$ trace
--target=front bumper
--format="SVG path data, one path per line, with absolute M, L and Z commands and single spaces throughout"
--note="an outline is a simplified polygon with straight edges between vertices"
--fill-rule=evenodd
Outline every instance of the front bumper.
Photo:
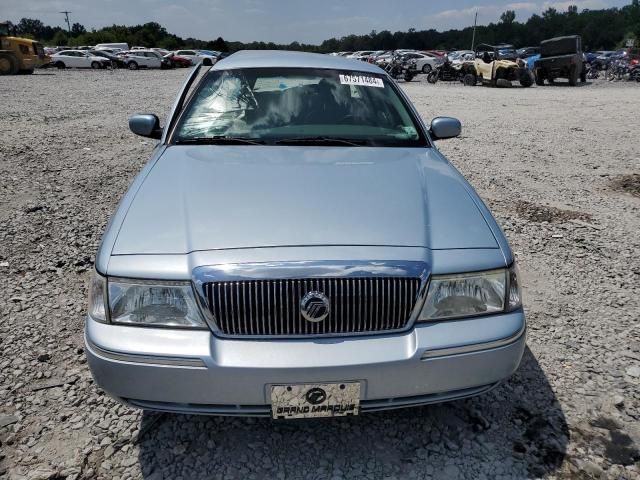
M 365 337 L 317 338 L 297 340 L 238 340 L 217 338 L 208 331 L 195 331 L 106 325 L 87 318 L 85 333 L 86 350 L 89 364 L 96 383 L 111 395 L 136 407 L 162 411 L 225 415 L 270 415 L 270 386 L 274 384 L 326 383 L 356 380 L 361 382 L 361 411 L 368 411 L 419 405 L 466 397 L 486 392 L 515 372 L 520 362 L 525 347 L 526 325 L 522 310 L 511 313 L 479 318 L 418 324 L 411 331 L 398 334 Z

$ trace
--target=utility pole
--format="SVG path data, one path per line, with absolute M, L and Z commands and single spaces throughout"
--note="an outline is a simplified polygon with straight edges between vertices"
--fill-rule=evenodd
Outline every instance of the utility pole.
M 60 13 L 64 14 L 66 19 L 66 21 L 68 28 L 68 32 L 71 33 L 71 28 L 69 18 L 69 13 L 73 13 L 69 11 L 62 11 L 58 13 Z
M 478 12 L 476 11 L 475 15 L 474 26 L 473 30 L 472 41 L 471 50 L 474 50 L 475 42 L 475 37 L 477 24 Z

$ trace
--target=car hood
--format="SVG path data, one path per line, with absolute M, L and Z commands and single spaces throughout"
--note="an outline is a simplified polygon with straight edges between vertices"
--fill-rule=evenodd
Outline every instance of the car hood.
M 375 246 L 415 246 L 435 249 L 498 248 L 496 241 L 478 206 L 479 200 L 457 171 L 434 148 L 400 148 L 277 146 L 169 146 L 145 178 L 130 205 L 119 230 L 112 254 L 180 254 L 204 250 L 282 246 L 338 245 Z

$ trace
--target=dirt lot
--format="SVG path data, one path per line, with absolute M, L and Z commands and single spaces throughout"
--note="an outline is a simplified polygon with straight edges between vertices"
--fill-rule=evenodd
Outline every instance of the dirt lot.
M 511 90 L 413 82 L 404 86 L 426 120 L 437 115 L 456 115 L 464 124 L 463 137 L 438 144 L 489 204 L 512 242 L 524 279 L 525 302 L 529 324 L 528 348 L 519 371 L 505 384 L 486 396 L 444 405 L 334 420 L 275 423 L 265 420 L 143 414 L 115 403 L 94 387 L 84 359 L 82 333 L 87 280 L 101 233 L 122 194 L 151 151 L 152 143 L 128 133 L 127 116 L 137 112 L 166 113 L 186 73 L 182 70 L 169 72 L 89 71 L 54 72 L 0 79 L 0 411 L 0 478 L 67 479 L 318 478 L 638 478 L 640 474 L 640 184 L 640 85 L 597 82 L 576 89 L 562 86 Z

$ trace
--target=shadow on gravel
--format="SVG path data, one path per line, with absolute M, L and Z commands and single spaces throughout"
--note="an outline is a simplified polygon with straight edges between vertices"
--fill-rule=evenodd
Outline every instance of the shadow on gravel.
M 623 191 L 621 192 L 629 193 L 637 197 L 640 197 L 640 174 L 634 174 L 623 175 L 612 179 L 612 185 L 614 190 Z
M 557 472 L 564 459 L 568 437 L 568 429 L 562 410 L 538 362 L 527 347 L 520 369 L 509 381 L 484 396 L 439 405 L 368 414 L 358 417 L 280 422 L 264 419 L 171 415 L 161 415 L 147 412 L 143 415 L 141 429 L 148 430 L 140 441 L 139 462 L 145 479 L 154 480 L 178 478 L 287 478 L 380 478 L 390 476 L 398 478 L 493 478 L 502 474 L 510 474 L 516 478 L 539 477 Z
M 569 85 L 568 81 L 557 81 L 552 84 L 546 83 L 545 83 L 544 87 L 554 87 L 563 88 L 568 87 L 572 88 L 581 87 L 586 87 L 592 85 L 593 83 L 592 81 L 580 82 L 579 82 L 574 86 Z

